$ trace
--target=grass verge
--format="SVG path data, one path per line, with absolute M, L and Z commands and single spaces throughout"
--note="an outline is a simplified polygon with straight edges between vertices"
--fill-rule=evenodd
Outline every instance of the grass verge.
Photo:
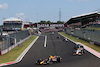
M 80 42 L 89 47 L 99 52 L 100 54 L 100 46 L 98 46 L 93 44 L 91 45 L 92 44 L 88 44 L 90 43 L 86 41 L 81 39 L 76 39 L 76 37 L 72 36 L 70 36 L 64 32 L 58 32 L 63 35 L 76 42 Z
M 5 54 L 0 56 L 0 64 L 3 63 L 14 61 L 15 61 L 20 54 L 27 48 L 30 44 L 37 36 L 33 36 L 32 38 L 30 37 L 28 41 L 24 41 L 22 44 L 24 45 L 22 46 L 18 46 L 13 49 L 9 52 Z
M 100 28 L 90 27 L 84 29 L 96 30 L 100 30 Z

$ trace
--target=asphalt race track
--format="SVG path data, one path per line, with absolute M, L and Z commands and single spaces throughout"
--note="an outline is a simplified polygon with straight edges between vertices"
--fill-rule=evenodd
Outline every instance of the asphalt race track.
M 70 42 L 72 41 L 65 42 L 67 41 L 63 41 L 63 37 L 59 38 L 57 38 L 57 36 L 61 36 L 57 33 L 53 34 L 55 35 L 50 35 L 50 33 L 43 33 L 40 35 L 47 35 L 47 46 L 46 48 L 42 47 L 44 46 L 44 36 L 40 36 L 39 38 L 29 51 L 24 57 L 20 63 L 19 61 L 19 63 L 8 66 L 5 67 L 100 67 L 100 59 L 99 59 L 93 55 L 86 51 L 87 52 L 83 55 L 81 56 L 73 56 L 72 53 L 74 49 L 74 43 Z M 58 55 L 62 57 L 63 59 L 62 63 L 56 63 L 48 65 L 36 65 L 35 62 L 39 59 L 41 58 L 42 59 L 48 58 L 49 56 L 50 55 Z

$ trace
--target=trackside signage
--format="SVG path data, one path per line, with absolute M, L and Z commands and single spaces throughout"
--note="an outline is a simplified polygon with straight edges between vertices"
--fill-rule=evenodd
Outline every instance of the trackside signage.
M 49 24 L 37 24 L 37 27 L 49 27 Z
M 64 27 L 64 24 L 37 24 L 37 27 Z

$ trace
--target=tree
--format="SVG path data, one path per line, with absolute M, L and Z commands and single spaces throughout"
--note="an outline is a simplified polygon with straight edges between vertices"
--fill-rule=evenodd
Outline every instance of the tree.
M 47 24 L 52 24 L 52 22 L 48 21 L 47 20 Z
M 41 20 L 39 23 L 40 24 L 54 24 L 56 22 L 46 21 Z M 57 21 L 57 24 L 64 24 L 64 22 L 62 21 Z
M 57 24 L 64 24 L 64 22 L 62 21 L 57 21 Z
M 47 24 L 47 22 L 45 21 L 40 21 L 39 23 L 43 24 Z

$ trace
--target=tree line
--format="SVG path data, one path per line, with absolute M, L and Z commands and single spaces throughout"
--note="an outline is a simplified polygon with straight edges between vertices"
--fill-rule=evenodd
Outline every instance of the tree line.
M 42 24 L 64 24 L 64 22 L 62 21 L 53 22 L 49 21 L 41 21 L 37 23 Z

